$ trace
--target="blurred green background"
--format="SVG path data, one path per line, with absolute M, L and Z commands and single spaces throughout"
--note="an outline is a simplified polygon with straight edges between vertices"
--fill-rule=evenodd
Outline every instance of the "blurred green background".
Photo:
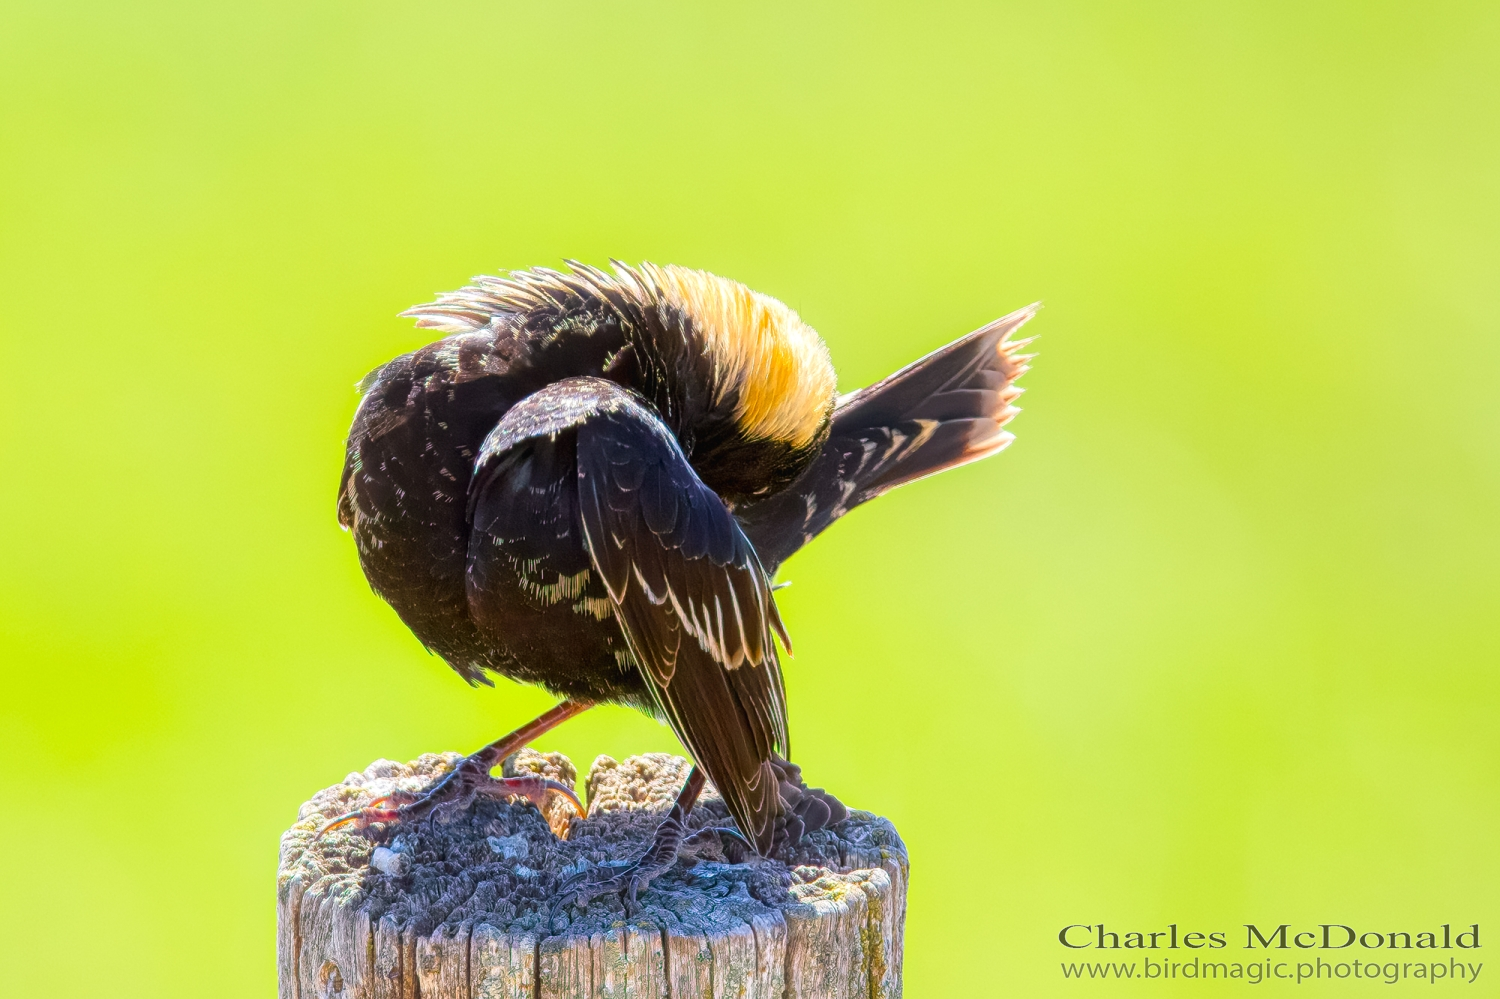
M 478 746 L 549 704 L 535 689 L 470 690 L 417 643 L 367 587 L 334 516 L 335 485 L 359 376 L 428 338 L 394 314 L 482 271 L 614 256 L 708 267 L 786 300 L 827 338 L 846 391 L 1037 297 L 1040 352 L 1010 452 L 862 507 L 785 567 L 794 747 L 811 780 L 895 819 L 914 855 L 907 966 L 912 996 L 1143 992 L 1062 981 L 1057 931 L 1069 922 L 1148 930 L 1330 921 L 1411 931 L 1500 917 L 1500 635 L 1500 8 L 1493 4 L 1089 3 L 959 5 L 367 3 L 100 4 L 12 0 L 0 9 L 0 745 L 4 766 L 0 948 L 8 996 L 269 996 L 274 988 L 273 879 L 278 835 L 310 793 L 374 759 Z M 622 709 L 600 709 L 541 741 L 580 759 L 675 747 L 669 731 Z

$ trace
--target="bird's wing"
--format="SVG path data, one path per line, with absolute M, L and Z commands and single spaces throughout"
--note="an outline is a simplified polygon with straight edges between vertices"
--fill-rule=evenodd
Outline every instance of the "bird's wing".
M 764 563 L 772 570 L 817 534 L 850 509 L 898 486 L 996 453 L 1014 438 L 1002 428 L 1018 411 L 1013 404 L 1021 390 L 1013 384 L 1028 367 L 1019 351 L 1026 341 L 1010 341 L 1010 335 L 1034 315 L 1039 306 L 1034 304 L 995 321 L 923 357 L 877 383 L 838 399 L 828 439 L 810 468 L 788 488 L 767 499 L 737 509 L 736 514 Z
M 700 481 L 672 434 L 653 412 L 618 390 L 626 402 L 588 419 L 579 427 L 577 441 L 579 511 L 587 550 L 606 587 L 635 658 L 664 716 L 718 789 L 745 836 L 763 853 L 770 849 L 773 822 L 781 810 L 772 754 L 787 755 L 786 698 L 772 632 L 787 642 L 766 575 L 750 542 L 718 496 Z

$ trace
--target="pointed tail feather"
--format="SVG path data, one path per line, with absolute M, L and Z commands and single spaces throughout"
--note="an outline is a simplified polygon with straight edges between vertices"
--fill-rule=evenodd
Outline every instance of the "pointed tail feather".
M 1019 411 L 1014 404 L 1022 390 L 1014 384 L 1027 369 L 1030 356 L 1019 352 L 1030 341 L 1009 339 L 1041 307 L 1039 302 L 1006 316 L 918 360 L 876 384 L 841 397 L 836 404 L 830 436 L 813 465 L 791 487 L 766 500 L 735 511 L 768 572 L 848 510 L 895 487 L 993 454 L 1004 448 L 1014 437 L 1002 429 Z

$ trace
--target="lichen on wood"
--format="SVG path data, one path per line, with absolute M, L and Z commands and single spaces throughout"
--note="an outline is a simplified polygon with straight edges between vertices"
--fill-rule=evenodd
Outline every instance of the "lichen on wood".
M 902 937 L 908 869 L 905 847 L 888 820 L 854 809 L 848 819 L 766 859 L 743 858 L 737 844 L 709 836 L 639 895 L 639 910 L 627 915 L 618 896 L 600 896 L 585 909 L 554 898 L 567 878 L 601 865 L 629 861 L 641 854 L 687 773 L 688 761 L 665 754 L 596 759 L 585 780 L 589 814 L 569 821 L 556 800 L 545 817 L 530 803 L 483 801 L 432 822 L 315 837 L 324 822 L 397 789 L 420 790 L 462 759 L 449 752 L 402 764 L 381 760 L 312 797 L 282 839 L 278 884 L 278 962 L 281 999 L 531 999 L 535 997 L 814 997 L 887 999 L 901 994 Z M 525 750 L 505 762 L 505 774 L 538 773 L 573 787 L 577 772 L 564 756 Z M 727 811 L 710 787 L 692 814 L 692 827 L 728 825 Z

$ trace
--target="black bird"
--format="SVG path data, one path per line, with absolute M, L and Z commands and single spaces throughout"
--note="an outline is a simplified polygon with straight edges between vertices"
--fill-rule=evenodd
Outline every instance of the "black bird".
M 791 649 L 772 591 L 777 566 L 845 512 L 891 488 L 1002 450 L 1027 359 L 1010 335 L 1036 313 L 1035 305 L 1010 314 L 924 357 L 873 386 L 839 397 L 826 345 L 788 306 L 730 280 L 683 267 L 613 264 L 613 273 L 569 261 L 570 273 L 537 268 L 488 278 L 402 313 L 447 336 L 370 373 L 351 429 L 338 500 L 339 522 L 352 532 L 367 579 L 423 643 L 471 683 L 490 683 L 488 672 L 543 686 L 564 701 L 537 721 L 479 751 L 422 796 L 400 795 L 329 824 L 410 819 L 469 802 L 476 794 L 544 796 L 562 788 L 538 780 L 490 778 L 489 769 L 552 726 L 598 702 L 629 704 L 668 722 L 697 764 L 648 856 L 620 876 L 582 888 L 580 895 L 634 889 L 671 864 L 705 774 L 722 796 L 744 839 L 759 853 L 846 814 L 835 798 L 804 786 L 788 755 L 787 708 L 776 643 Z

